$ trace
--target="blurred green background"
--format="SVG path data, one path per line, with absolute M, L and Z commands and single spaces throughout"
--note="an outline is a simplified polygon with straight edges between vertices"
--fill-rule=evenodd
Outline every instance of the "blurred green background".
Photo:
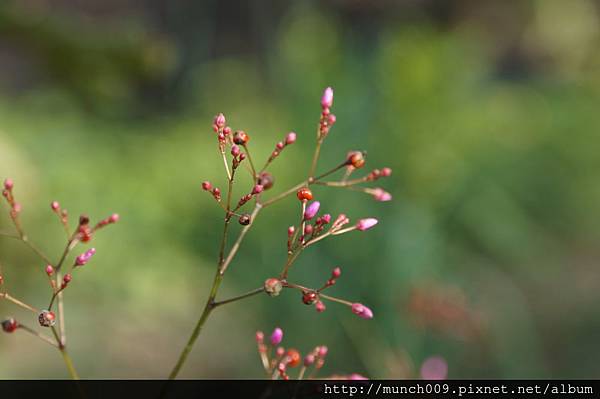
M 261 378 L 262 373 L 253 332 L 282 326 L 286 344 L 306 352 L 319 343 L 331 348 L 323 374 L 358 372 L 378 379 L 415 377 L 423 360 L 435 354 L 446 358 L 450 378 L 600 378 L 600 272 L 598 268 L 600 233 L 600 112 L 600 2 L 591 0 L 551 1 L 366 1 L 354 0 L 253 2 L 20 0 L 0 2 L 0 178 L 12 177 L 28 235 L 53 258 L 59 257 L 65 236 L 48 203 L 56 199 L 74 216 L 87 211 L 94 221 L 118 211 L 122 221 L 93 239 L 98 255 L 75 278 L 66 295 L 69 346 L 81 375 L 90 378 L 159 378 L 167 375 L 201 311 L 214 272 L 221 224 L 220 210 L 199 186 L 204 179 L 225 185 L 211 122 L 215 113 L 224 112 L 231 127 L 249 132 L 255 159 L 265 158 L 287 131 L 296 130 L 299 140 L 274 163 L 277 193 L 304 178 L 313 147 L 322 88 L 334 86 L 336 123 L 323 148 L 321 168 L 336 165 L 350 149 L 368 150 L 370 167 L 392 166 L 394 175 L 380 184 L 393 194 L 394 202 L 380 203 L 361 193 L 315 188 L 325 212 L 378 217 L 381 224 L 367 233 L 345 235 L 310 248 L 292 271 L 294 280 L 314 287 L 324 282 L 333 266 L 342 265 L 343 275 L 330 294 L 370 304 L 376 317 L 366 322 L 331 302 L 323 315 L 302 304 L 294 291 L 273 299 L 263 295 L 225 307 L 214 313 L 181 376 L 192 378 Z M 290 198 L 264 213 L 247 238 L 223 285 L 221 299 L 254 288 L 279 271 L 285 258 L 285 229 L 297 219 L 297 202 Z M 0 378 L 59 378 L 67 375 L 58 352 L 25 334 L 0 335 Z M 49 296 L 42 263 L 19 242 L 1 238 L 0 257 L 8 291 L 41 308 Z M 14 316 L 33 325 L 32 317 L 8 302 L 0 302 L 0 316 Z M 11 230 L 8 208 L 3 204 L 0 230 Z

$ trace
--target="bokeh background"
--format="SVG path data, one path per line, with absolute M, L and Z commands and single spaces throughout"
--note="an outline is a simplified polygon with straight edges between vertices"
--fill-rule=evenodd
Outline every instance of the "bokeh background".
M 285 330 L 285 344 L 306 351 L 320 343 L 331 349 L 323 375 L 354 372 L 381 379 L 418 377 L 421 363 L 430 356 L 444 357 L 451 378 L 600 378 L 600 247 L 600 112 L 600 2 L 591 0 L 507 1 L 365 1 L 355 0 L 250 2 L 141 0 L 5 0 L 0 3 L 0 178 L 13 177 L 28 236 L 54 258 L 60 255 L 65 235 L 48 204 L 57 199 L 73 216 L 86 212 L 95 220 L 118 211 L 122 222 L 94 238 L 97 255 L 75 278 L 66 295 L 70 349 L 81 374 L 89 378 L 159 378 L 167 375 L 201 310 L 214 271 L 221 223 L 220 210 L 199 186 L 202 180 L 225 184 L 211 126 L 213 115 L 224 111 L 232 128 L 249 131 L 255 159 L 266 158 L 277 140 L 293 129 L 300 139 L 274 163 L 278 192 L 303 179 L 311 155 L 322 89 L 334 86 L 337 122 L 325 144 L 321 167 L 337 164 L 350 148 L 367 150 L 370 167 L 392 166 L 394 175 L 380 184 L 393 194 L 394 201 L 382 204 L 359 192 L 314 189 L 327 212 L 380 218 L 380 224 L 367 234 L 351 234 L 311 247 L 292 271 L 296 282 L 318 286 L 338 264 L 344 275 L 330 293 L 369 304 L 377 315 L 371 322 L 355 317 L 344 307 L 331 304 L 323 315 L 302 304 L 296 293 L 288 292 L 275 299 L 259 296 L 215 312 L 182 374 L 189 378 L 262 378 L 253 332 L 280 326 Z M 291 199 L 271 208 L 269 216 L 257 220 L 223 286 L 222 298 L 252 289 L 279 271 L 284 260 L 286 227 L 297 219 L 297 202 Z M 0 335 L 0 378 L 57 378 L 67 376 L 59 353 L 26 334 Z M 7 290 L 41 308 L 49 295 L 42 263 L 19 242 L 2 237 L 0 255 Z M 0 315 L 35 321 L 10 303 L 0 302 Z M 3 206 L 0 229 L 11 231 L 8 208 Z

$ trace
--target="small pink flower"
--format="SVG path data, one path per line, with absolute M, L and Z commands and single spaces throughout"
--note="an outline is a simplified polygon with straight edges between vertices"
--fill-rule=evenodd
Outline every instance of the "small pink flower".
M 383 202 L 390 201 L 392 200 L 392 195 L 384 190 L 380 188 L 376 188 L 375 190 L 374 188 L 373 196 L 375 200 Z
M 378 223 L 378 220 L 374 218 L 366 218 L 358 221 L 356 225 L 357 230 L 362 231 L 368 230 L 374 226 Z
M 286 135 L 285 144 L 286 142 L 286 146 L 287 145 L 293 144 L 296 140 L 297 136 L 295 132 L 291 132 Z
M 283 332 L 281 328 L 278 327 L 274 329 L 270 338 L 271 343 L 274 347 L 275 346 L 282 342 L 283 336 Z
M 325 90 L 321 99 L 321 104 L 322 108 L 329 108 L 332 106 L 333 100 L 333 90 L 331 87 L 327 87 Z
M 304 220 L 309 220 L 315 217 L 318 212 L 320 207 L 320 202 L 318 201 L 312 201 L 307 207 L 304 213 Z
M 365 319 L 369 319 L 373 318 L 373 313 L 370 308 L 360 303 L 353 303 L 351 309 L 352 307 L 352 312 L 360 317 Z
M 57 211 L 60 207 L 59 203 L 57 201 L 53 201 L 51 204 L 51 208 L 53 211 Z
M 14 187 L 14 183 L 12 179 L 8 178 L 4 180 L 4 187 L 5 189 L 10 191 Z
M 45 269 L 46 274 L 49 276 L 51 276 L 53 274 L 54 270 L 53 266 L 51 265 L 47 265 Z
M 115 214 L 117 213 L 113 214 L 109 217 L 109 221 L 110 223 L 114 223 L 118 222 L 120 218 L 119 214 Z

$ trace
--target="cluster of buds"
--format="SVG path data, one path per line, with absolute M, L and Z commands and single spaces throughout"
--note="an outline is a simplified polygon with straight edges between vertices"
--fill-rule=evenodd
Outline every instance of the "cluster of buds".
M 217 187 L 213 187 L 213 185 L 208 181 L 204 181 L 202 184 L 202 189 L 205 191 L 209 192 L 217 202 L 221 202 L 221 190 Z
M 321 99 L 321 106 L 322 110 L 320 119 L 319 124 L 318 137 L 320 140 L 326 137 L 329 132 L 330 128 L 335 124 L 336 119 L 335 115 L 331 113 L 330 109 L 333 103 L 333 90 L 331 87 L 327 87 Z
M 246 154 L 242 152 L 241 151 L 238 144 L 232 144 L 230 152 L 233 158 L 232 161 L 232 169 L 237 169 L 241 163 L 246 157 Z
M 295 132 L 291 132 L 286 135 L 286 136 L 284 140 L 277 143 L 267 162 L 268 163 L 272 162 L 273 160 L 277 158 L 283 149 L 289 145 L 293 144 L 296 140 L 297 137 Z
M 221 152 L 224 152 L 227 140 L 231 140 L 231 128 L 226 125 L 226 120 L 224 114 L 219 114 L 214 118 L 213 125 L 213 129 L 217 134 L 218 139 Z
M 328 347 L 324 345 L 316 346 L 303 357 L 297 349 L 291 348 L 286 348 L 281 345 L 283 338 L 283 330 L 277 326 L 273 331 L 267 343 L 265 341 L 265 334 L 261 331 L 257 331 L 255 336 L 259 355 L 265 372 L 268 378 L 290 380 L 289 369 L 298 368 L 297 379 L 311 378 L 315 378 L 318 372 L 323 368 L 328 351 Z M 351 374 L 347 376 L 336 376 L 341 379 L 367 379 L 357 374 Z M 357 378 L 348 378 L 353 375 Z
M 13 193 L 14 183 L 12 179 L 6 178 L 3 184 L 3 189 L 2 194 L 8 203 L 10 207 L 10 216 L 15 224 L 20 235 L 23 236 L 18 217 L 22 209 L 21 204 L 16 201 Z

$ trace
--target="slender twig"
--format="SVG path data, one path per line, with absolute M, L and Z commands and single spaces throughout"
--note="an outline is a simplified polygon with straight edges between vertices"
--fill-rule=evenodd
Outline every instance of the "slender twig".
M 250 152 L 248 149 L 248 146 L 245 144 L 243 144 L 244 149 L 247 156 L 252 173 L 253 177 L 253 181 L 256 182 L 258 177 Z
M 307 181 L 303 181 L 282 193 L 262 203 L 262 207 L 266 207 L 294 193 L 295 193 L 301 188 L 307 185 Z
M 59 347 L 58 343 L 53 340 L 49 337 L 38 332 L 24 325 L 20 324 L 19 323 L 19 328 L 27 332 L 32 335 L 37 337 L 47 343 L 57 348 L 59 348 Z
M 213 308 L 237 301 L 256 295 L 261 293 L 264 292 L 264 287 L 260 287 L 243 294 L 224 300 L 214 302 L 212 306 L 213 306 Z
M 55 338 L 64 361 L 70 375 L 73 380 L 80 380 L 79 376 L 75 368 L 72 360 L 66 349 L 66 346 L 62 343 L 58 334 L 55 327 L 51 327 L 51 330 Z
M 317 177 L 314 177 L 313 180 L 314 182 L 318 181 L 323 178 L 326 177 L 344 167 L 347 166 L 348 163 L 347 162 L 343 162 L 343 163 L 326 172 L 322 174 Z
M 5 292 L 0 292 L 0 298 L 2 298 L 12 302 L 21 307 L 37 314 L 39 313 L 39 310 L 17 299 L 13 297 L 9 294 Z
M 47 256 L 32 243 L 29 240 L 27 236 L 14 235 L 3 231 L 0 231 L 0 236 L 2 236 L 18 240 L 22 242 L 27 246 L 42 259 L 45 263 L 49 264 L 53 264 L 52 263 Z

